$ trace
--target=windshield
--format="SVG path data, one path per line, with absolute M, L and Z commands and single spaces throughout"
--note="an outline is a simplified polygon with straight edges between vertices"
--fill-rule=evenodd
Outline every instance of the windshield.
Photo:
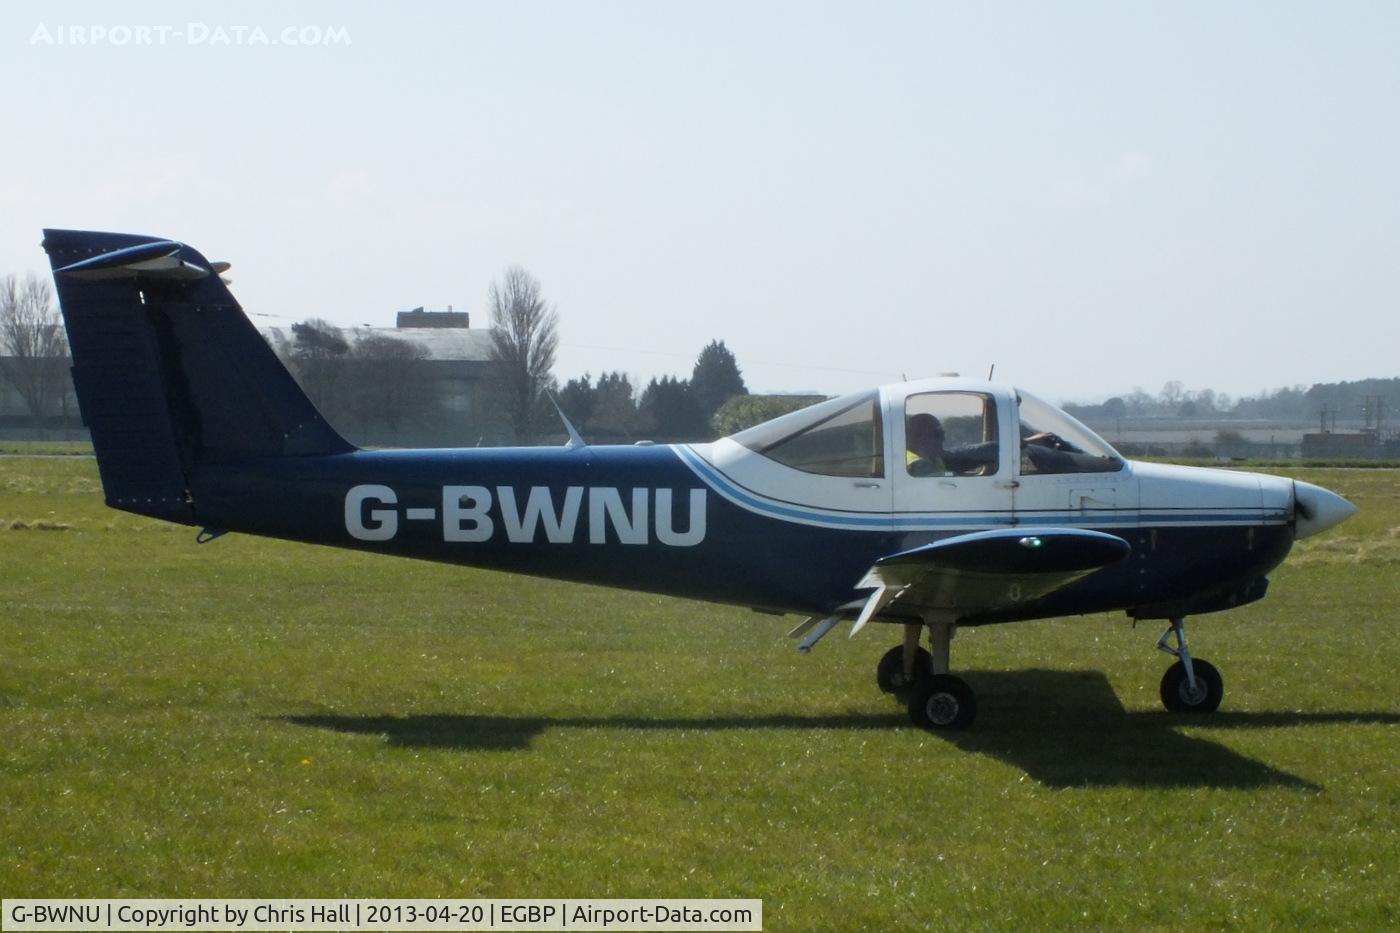
M 884 476 L 883 427 L 878 391 L 869 391 L 828 400 L 747 429 L 732 436 L 732 440 L 785 465 L 809 473 L 847 477 L 880 477 Z
M 1018 395 L 1021 447 L 1021 472 L 1025 474 L 1114 472 L 1122 468 L 1123 460 L 1111 446 L 1091 430 L 1069 415 L 1029 393 L 1021 391 Z

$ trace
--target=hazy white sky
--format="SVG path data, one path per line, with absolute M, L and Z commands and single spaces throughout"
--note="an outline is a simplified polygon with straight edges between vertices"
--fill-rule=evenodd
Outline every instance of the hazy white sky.
M 1238 394 L 1291 383 L 1397 375 L 1400 317 L 1400 2 L 716 3 L 497 3 L 395 8 L 379 4 L 6 4 L 0 8 L 0 77 L 7 121 L 0 175 L 0 271 L 45 270 L 39 229 L 62 226 L 167 235 L 233 263 L 234 293 L 260 324 L 315 317 L 388 326 L 400 308 L 455 305 L 484 327 L 487 284 L 511 261 L 534 271 L 561 315 L 560 378 L 618 368 L 636 377 L 686 373 L 707 340 L 726 339 L 754 390 L 843 390 L 944 371 L 998 375 L 1059 399 L 1088 399 L 1172 379 Z M 316 27 L 350 39 L 314 42 Z

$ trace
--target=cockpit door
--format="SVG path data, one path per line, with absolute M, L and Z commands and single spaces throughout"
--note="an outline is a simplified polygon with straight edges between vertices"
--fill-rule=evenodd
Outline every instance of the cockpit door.
M 997 395 L 987 392 L 951 390 L 917 393 L 893 401 L 890 421 L 894 453 L 890 463 L 896 526 L 910 531 L 969 530 L 1012 525 L 1013 489 L 1009 454 L 1008 411 Z

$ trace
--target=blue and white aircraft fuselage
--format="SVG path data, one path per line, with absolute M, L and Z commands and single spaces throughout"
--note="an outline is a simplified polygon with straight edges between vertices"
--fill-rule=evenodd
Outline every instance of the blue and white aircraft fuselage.
M 45 237 L 74 356 L 74 378 L 110 506 L 216 531 L 233 531 L 647 591 L 809 616 L 795 631 L 807 649 L 842 619 L 901 623 L 905 638 L 882 659 L 877 674 L 882 690 L 907 696 L 911 718 L 924 727 L 966 727 L 976 712 L 971 688 L 948 672 L 949 645 L 957 627 L 1110 610 L 1171 621 L 1158 645 L 1179 659 L 1163 679 L 1162 698 L 1170 710 L 1213 711 L 1224 690 L 1218 671 L 1186 650 L 1183 618 L 1256 601 L 1295 540 L 1345 520 L 1355 509 L 1337 495 L 1309 484 L 1258 474 L 1130 462 L 1067 414 L 1012 386 L 952 379 L 907 382 L 833 399 L 709 444 L 365 451 L 350 446 L 326 423 L 250 324 L 218 276 L 226 267 L 177 242 L 125 235 L 49 230 Z

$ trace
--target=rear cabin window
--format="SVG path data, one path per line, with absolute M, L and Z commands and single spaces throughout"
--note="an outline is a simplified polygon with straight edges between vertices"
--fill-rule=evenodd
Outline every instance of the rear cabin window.
M 828 400 L 734 434 L 731 439 L 754 451 L 792 468 L 808 473 L 842 477 L 884 477 L 883 423 L 878 392 L 873 391 Z

